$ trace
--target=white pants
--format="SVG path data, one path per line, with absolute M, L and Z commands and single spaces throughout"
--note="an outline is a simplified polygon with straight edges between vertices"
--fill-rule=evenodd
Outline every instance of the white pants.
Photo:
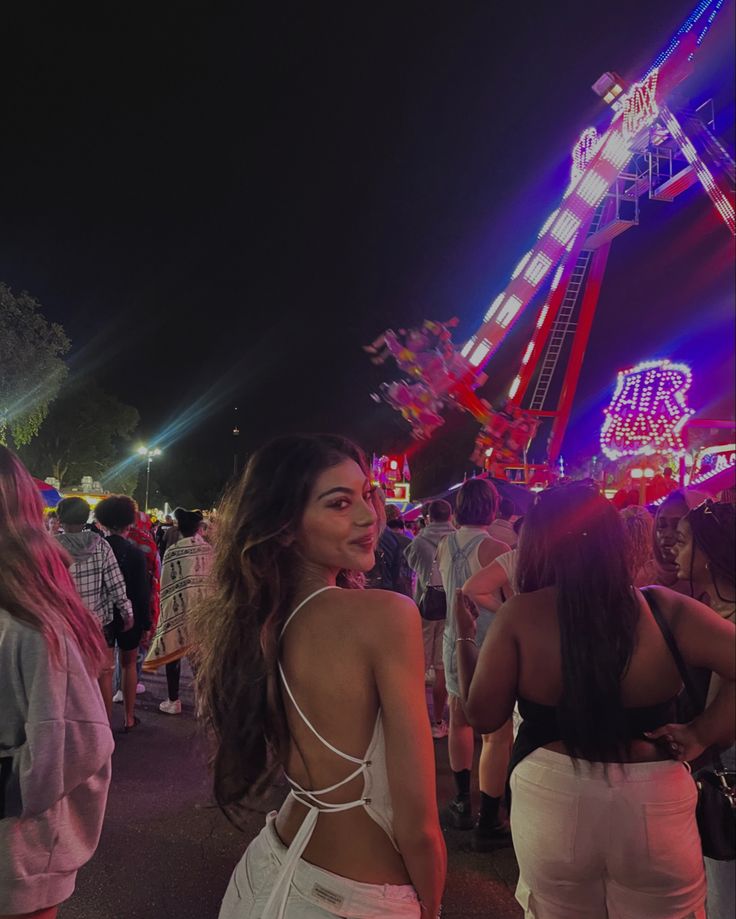
M 413 886 L 380 885 L 368 884 L 348 879 L 300 860 L 297 866 L 286 906 L 285 919 L 323 919 L 337 916 L 349 919 L 419 919 L 421 909 Z M 274 825 L 275 813 L 268 814 L 266 826 L 250 844 L 235 868 L 222 903 L 218 919 L 260 919 L 262 911 L 277 880 L 288 850 L 277 835 Z
M 528 919 L 696 919 L 704 918 L 705 882 L 703 861 L 695 814 L 697 789 L 685 765 L 673 762 L 608 764 L 607 775 L 603 765 L 577 760 L 577 773 L 570 757 L 539 748 L 517 766 L 511 776 L 511 828 L 520 874 L 516 895 Z

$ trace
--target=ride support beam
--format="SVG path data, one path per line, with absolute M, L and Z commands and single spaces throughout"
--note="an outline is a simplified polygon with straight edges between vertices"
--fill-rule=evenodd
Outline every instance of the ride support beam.
M 560 454 L 567 425 L 570 417 L 581 370 L 600 294 L 601 287 L 611 246 L 610 242 L 596 249 L 592 257 L 579 314 L 577 326 L 563 382 L 556 416 L 553 422 L 548 449 L 548 460 L 550 465 L 557 461 Z
M 563 267 L 555 288 L 550 291 L 539 314 L 536 327 L 523 358 L 517 377 L 509 392 L 509 401 L 521 407 L 522 401 L 540 363 L 544 358 L 546 344 L 567 293 L 568 285 L 577 260 L 583 249 L 593 218 L 592 213 L 577 236 L 575 245 L 562 263 Z

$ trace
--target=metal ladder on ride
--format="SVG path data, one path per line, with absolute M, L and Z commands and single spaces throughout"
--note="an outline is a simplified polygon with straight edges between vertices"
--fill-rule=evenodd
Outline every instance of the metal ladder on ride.
M 536 381 L 529 405 L 530 411 L 542 411 L 544 407 L 566 337 L 575 331 L 577 324 L 573 319 L 583 286 L 593 250 L 580 250 L 569 279 L 564 297 L 557 316 L 552 326 L 549 339 L 546 346 L 538 377 Z M 587 235 L 592 235 L 599 227 L 605 204 L 601 202 L 595 213 Z

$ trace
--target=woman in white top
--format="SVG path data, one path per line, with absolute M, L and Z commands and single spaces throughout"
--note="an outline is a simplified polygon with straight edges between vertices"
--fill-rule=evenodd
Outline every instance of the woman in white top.
M 190 634 L 196 645 L 200 710 L 215 736 L 214 777 L 216 801 L 231 814 L 252 794 L 261 790 L 282 766 L 292 789 L 278 813 L 273 813 L 236 868 L 221 908 L 220 919 L 342 916 L 429 919 L 439 913 L 447 858 L 437 815 L 433 746 L 426 714 L 421 620 L 412 600 L 392 592 L 356 590 L 362 574 L 372 568 L 380 524 L 365 458 L 359 449 L 339 436 L 285 436 L 257 451 L 222 509 L 217 530 L 212 598 L 192 613 Z
M 466 582 L 462 589 L 464 596 L 468 597 L 477 607 L 497 612 L 506 601 L 516 594 L 515 574 L 518 551 L 516 546 L 507 552 L 497 556 L 490 564 L 474 573 Z M 520 516 L 513 524 L 514 535 L 518 538 L 524 518 Z

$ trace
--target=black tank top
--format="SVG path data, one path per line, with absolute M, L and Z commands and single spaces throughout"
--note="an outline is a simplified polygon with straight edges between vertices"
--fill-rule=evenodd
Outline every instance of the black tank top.
M 538 748 L 561 740 L 561 734 L 556 707 L 529 701 L 519 697 L 519 712 L 523 720 L 514 743 L 509 768 L 509 775 L 518 764 Z M 665 724 L 675 721 L 677 712 L 677 695 L 657 705 L 625 709 L 631 740 L 644 739 L 644 733 L 655 729 Z

